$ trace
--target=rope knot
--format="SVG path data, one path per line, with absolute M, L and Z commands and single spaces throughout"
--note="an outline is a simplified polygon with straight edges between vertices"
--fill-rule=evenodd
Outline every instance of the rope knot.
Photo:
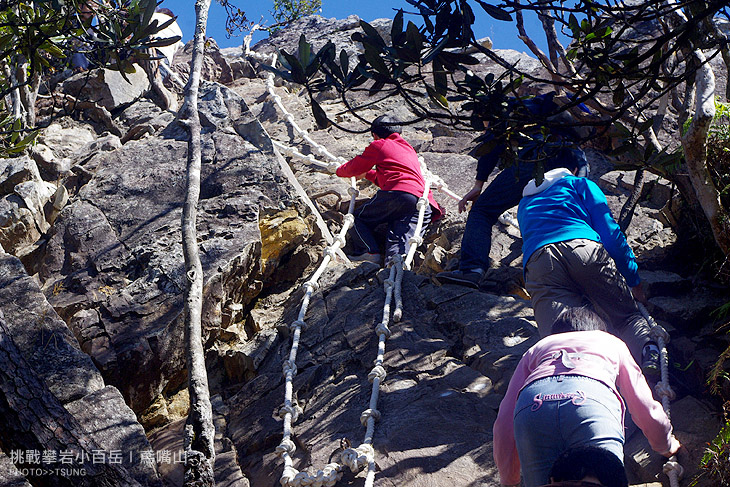
M 296 446 L 292 440 L 288 438 L 284 438 L 281 442 L 276 448 L 275 452 L 279 455 L 289 454 L 288 455 L 293 454 L 296 449 Z
M 291 483 L 292 487 L 305 487 L 311 485 L 309 473 L 305 472 L 298 472 L 295 476 Z
M 377 336 L 379 337 L 382 335 L 384 335 L 386 339 L 390 338 L 391 334 L 391 332 L 386 324 L 381 322 L 376 327 L 375 331 Z
M 279 413 L 279 418 L 284 419 L 287 414 L 291 414 L 291 420 L 293 423 L 297 421 L 299 416 L 303 411 L 297 403 L 293 405 L 284 405 L 280 408 Z
M 374 460 L 374 450 L 370 444 L 362 444 L 355 449 L 351 448 L 344 450 L 341 454 L 341 462 L 347 466 L 354 473 L 356 473 L 363 469 L 370 461 Z
M 354 187 L 350 186 L 352 187 L 348 187 L 348 194 L 355 197 L 359 196 L 360 193 L 358 189 Z
M 375 409 L 368 408 L 362 412 L 360 419 L 361 423 L 364 427 L 367 427 L 367 423 L 369 418 L 373 418 L 375 422 L 379 421 L 381 417 L 379 410 Z
M 309 280 L 304 283 L 303 286 L 305 288 L 305 292 L 306 292 L 308 287 L 309 288 L 313 291 L 311 292 L 317 292 L 319 289 L 319 285 L 316 281 Z
M 335 174 L 340 165 L 338 162 L 330 162 L 326 168 L 330 173 Z
M 324 254 L 325 256 L 329 256 L 330 258 L 334 260 L 336 256 L 336 249 L 330 246 L 325 249 Z
M 339 243 L 340 248 L 344 248 L 346 244 L 345 236 L 341 234 L 336 236 L 335 238 L 335 242 L 338 243 Z
M 663 471 L 668 477 L 671 472 L 675 472 L 678 478 L 683 476 L 684 471 L 683 467 L 676 461 L 668 460 L 663 467 Z
M 414 236 L 410 238 L 409 237 L 408 244 L 411 245 L 415 244 L 416 246 L 420 246 L 423 242 L 423 238 L 419 236 Z
M 386 279 L 383 284 L 386 291 L 386 292 L 390 289 L 392 289 L 394 285 L 394 281 L 390 279 Z
M 651 327 L 650 334 L 658 343 L 660 340 L 664 340 L 664 344 L 669 343 L 670 339 L 670 334 L 660 325 L 656 324 Z
M 323 483 L 326 487 L 330 487 L 334 486 L 336 482 L 342 478 L 342 471 L 343 467 L 336 463 L 330 463 L 325 466 L 322 470 L 323 474 Z
M 368 380 L 372 383 L 376 377 L 381 382 L 385 379 L 386 375 L 386 370 L 380 365 L 378 365 L 374 367 L 368 375 Z
M 293 378 L 297 373 L 297 369 L 296 365 L 293 360 L 289 359 L 288 359 L 283 362 L 282 367 L 285 378 L 286 378 L 290 373 Z
M 289 328 L 292 333 L 296 331 L 297 328 L 304 329 L 308 328 L 307 327 L 307 323 L 305 321 L 301 320 L 294 320 L 296 321 L 292 322 Z
M 661 381 L 656 384 L 655 390 L 659 396 L 663 398 L 666 397 L 671 401 L 675 399 L 676 397 L 675 391 L 671 387 L 667 382 Z
M 295 477 L 299 472 L 297 469 L 292 466 L 285 466 L 285 467 L 280 480 L 280 484 L 285 487 L 291 483 Z
M 428 203 L 428 201 L 426 198 L 420 197 L 419 198 L 416 207 L 419 210 L 425 208 Z
M 354 223 L 354 215 L 350 213 L 349 213 L 345 215 L 344 219 L 344 223 L 348 224 L 348 226 L 352 226 Z

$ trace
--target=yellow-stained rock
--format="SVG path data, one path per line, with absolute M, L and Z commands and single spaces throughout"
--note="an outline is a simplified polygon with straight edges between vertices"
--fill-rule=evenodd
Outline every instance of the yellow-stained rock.
M 296 209 L 290 208 L 272 215 L 262 217 L 259 221 L 262 245 L 261 254 L 262 268 L 265 273 L 278 263 L 279 259 L 294 246 L 298 246 L 309 238 L 312 232 L 309 222 L 300 216 Z

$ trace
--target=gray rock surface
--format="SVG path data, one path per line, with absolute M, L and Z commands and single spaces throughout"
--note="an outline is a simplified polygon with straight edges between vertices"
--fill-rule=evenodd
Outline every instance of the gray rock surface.
M 136 452 L 150 449 L 149 443 L 141 426 L 121 395 L 115 388 L 106 386 L 99 372 L 89 356 L 81 351 L 77 340 L 46 299 L 34 278 L 28 275 L 19 259 L 0 250 L 0 308 L 14 344 L 35 373 L 80 425 L 95 444 L 103 448 L 105 453 L 117 451 L 126 458 L 135 458 Z M 155 467 L 143 466 L 137 461 L 131 463 L 124 461 L 124 465 L 141 485 L 152 487 L 160 485 Z M 9 459 L 3 456 L 0 460 L 0 484 L 12 486 L 26 485 L 22 474 L 8 465 Z
M 117 71 L 101 68 L 79 73 L 65 80 L 61 87 L 62 92 L 72 96 L 79 100 L 89 101 L 110 110 L 132 103 L 148 91 L 150 87 L 147 75 L 141 67 L 135 65 L 136 70 L 132 73 L 125 73 L 127 80 Z
M 105 453 L 118 452 L 123 466 L 141 485 L 152 487 L 161 486 L 154 461 L 149 461 L 146 456 L 152 450 L 144 431 L 133 412 L 125 403 L 123 397 L 115 387 L 107 386 L 80 399 L 65 405 L 66 409 L 78 420 L 88 435 L 94 437 Z
M 234 78 L 233 70 L 227 59 L 223 55 L 214 39 L 206 39 L 205 54 L 201 71 L 201 75 L 203 79 L 216 82 L 223 84 L 228 84 L 232 82 Z M 186 83 L 189 76 L 190 64 L 192 57 L 192 53 L 193 39 L 185 45 L 183 49 L 179 49 L 176 54 L 172 66 L 172 70 L 180 76 Z
M 182 338 L 182 294 L 185 284 L 179 231 L 181 208 L 184 197 L 187 144 L 182 129 L 170 125 L 162 137 L 131 141 L 115 151 L 97 154 L 89 163 L 90 180 L 59 216 L 48 237 L 35 269 L 51 302 L 63 317 L 71 322 L 84 350 L 89 351 L 109 383 L 118 386 L 133 409 L 139 413 L 168 385 L 173 391 L 185 378 Z M 272 154 L 270 143 L 239 97 L 212 84 L 201 91 L 201 110 L 204 129 L 202 183 L 198 219 L 201 253 L 206 278 L 204 320 L 208 339 L 214 342 L 220 328 L 220 310 L 229 302 L 248 304 L 260 290 L 260 240 L 259 221 L 289 208 L 298 209 L 306 218 L 307 209 L 298 202 Z M 313 233 L 299 232 L 305 239 Z

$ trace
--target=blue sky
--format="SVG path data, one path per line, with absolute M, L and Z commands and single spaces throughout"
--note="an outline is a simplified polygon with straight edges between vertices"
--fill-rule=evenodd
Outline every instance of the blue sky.
M 405 12 L 414 11 L 413 7 L 404 0 L 322 0 L 322 17 L 344 19 L 349 15 L 354 14 L 367 21 L 386 17 L 392 19 L 397 8 L 403 8 Z M 526 47 L 517 37 L 517 33 L 513 23 L 498 21 L 487 15 L 476 2 L 472 3 L 477 20 L 474 27 L 477 38 L 489 36 L 492 40 L 495 48 L 527 51 Z M 210 9 L 207 35 L 214 38 L 221 47 L 241 46 L 243 36 L 227 39 L 225 29 L 225 10 L 214 0 Z M 187 42 L 192 38 L 194 31 L 194 20 L 195 16 L 193 0 L 163 0 L 162 6 L 171 9 L 178 17 L 178 21 L 183 31 L 183 41 Z M 263 17 L 269 24 L 273 23 L 269 12 L 273 9 L 273 0 L 232 0 L 233 4 L 245 11 L 249 20 L 259 21 Z M 525 21 L 528 31 L 540 48 L 545 50 L 545 40 L 536 18 L 526 15 Z M 267 34 L 263 33 L 254 38 L 254 43 Z M 417 24 L 420 18 L 413 16 L 412 18 Z

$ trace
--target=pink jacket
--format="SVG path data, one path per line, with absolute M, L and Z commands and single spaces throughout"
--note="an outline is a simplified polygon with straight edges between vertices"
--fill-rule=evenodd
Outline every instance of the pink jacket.
M 353 177 L 365 174 L 365 177 L 383 190 L 389 191 L 393 190 L 406 192 L 418 197 L 422 197 L 425 186 L 425 180 L 421 172 L 417 154 L 413 148 L 396 132 L 386 138 L 375 140 L 367 147 L 361 155 L 357 156 L 337 169 L 336 174 L 341 177 Z M 429 190 L 428 199 L 433 211 L 432 221 L 438 220 L 444 213 Z
M 550 335 L 540 340 L 523 355 L 510 381 L 507 392 L 501 403 L 493 431 L 493 455 L 503 484 L 512 485 L 520 482 L 520 465 L 514 437 L 514 410 L 519 393 L 528 384 L 538 379 L 555 375 L 579 375 L 595 379 L 607 385 L 618 397 L 622 406 L 622 423 L 626 405 L 635 422 L 643 432 L 654 450 L 663 454 L 670 450 L 672 434 L 671 424 L 660 403 L 654 400 L 650 389 L 639 367 L 633 359 L 623 341 L 608 333 L 600 331 L 581 331 Z M 552 359 L 553 354 L 562 350 L 571 353 L 582 353 L 583 357 L 574 358 L 575 368 L 567 369 L 559 358 Z

